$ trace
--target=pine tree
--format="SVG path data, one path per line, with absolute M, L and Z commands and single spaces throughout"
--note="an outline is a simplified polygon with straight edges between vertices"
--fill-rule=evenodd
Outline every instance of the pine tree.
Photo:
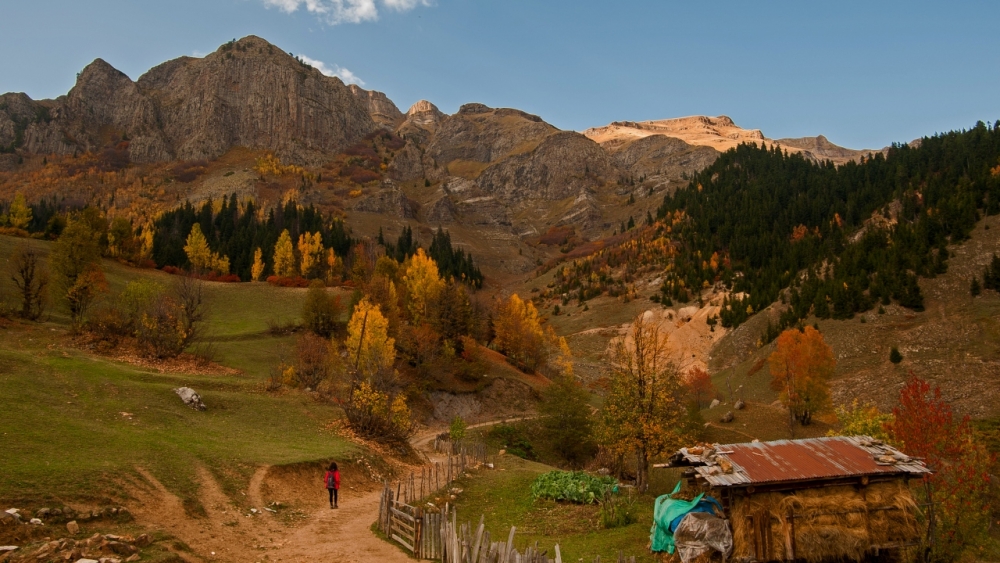
M 979 280 L 978 276 L 973 276 L 970 286 L 970 293 L 972 297 L 976 297 L 980 295 L 982 290 Z

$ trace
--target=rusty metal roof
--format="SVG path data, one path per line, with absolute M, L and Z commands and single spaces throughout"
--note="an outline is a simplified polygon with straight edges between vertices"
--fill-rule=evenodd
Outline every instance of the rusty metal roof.
M 715 444 L 710 455 L 689 453 L 687 448 L 681 449 L 674 459 L 680 462 L 672 465 L 693 465 L 697 473 L 711 485 L 725 487 L 783 483 L 851 477 L 890 475 L 922 475 L 930 472 L 923 462 L 910 457 L 890 446 L 866 436 L 845 437 L 840 436 L 819 438 L 721 445 Z

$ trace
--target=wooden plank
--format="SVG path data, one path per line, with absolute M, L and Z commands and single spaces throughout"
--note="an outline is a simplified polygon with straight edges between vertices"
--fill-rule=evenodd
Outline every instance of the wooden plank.
M 391 537 L 412 552 L 413 551 L 413 547 L 411 543 L 408 543 L 407 539 L 395 534 Z

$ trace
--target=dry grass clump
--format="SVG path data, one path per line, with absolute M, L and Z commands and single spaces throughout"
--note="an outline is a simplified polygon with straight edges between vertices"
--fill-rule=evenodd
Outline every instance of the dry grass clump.
M 919 538 L 920 530 L 916 519 L 917 505 L 910 490 L 901 483 L 881 483 L 862 488 L 846 486 L 802 490 L 791 493 L 761 493 L 734 500 L 731 511 L 731 520 L 734 536 L 734 558 L 754 557 L 755 534 L 752 520 L 766 519 L 770 522 L 768 538 L 764 538 L 767 560 L 785 560 L 785 529 L 794 525 L 795 558 L 814 563 L 827 559 L 843 559 L 860 560 L 873 547 L 913 541 Z M 789 514 L 795 515 L 790 523 Z

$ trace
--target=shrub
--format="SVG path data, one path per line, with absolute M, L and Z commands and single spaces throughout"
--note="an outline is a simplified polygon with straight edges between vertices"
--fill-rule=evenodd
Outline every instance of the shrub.
M 320 383 L 329 378 L 332 372 L 330 360 L 330 342 L 324 338 L 308 332 L 297 337 L 296 346 L 295 380 L 299 386 L 316 389 Z
M 304 278 L 298 276 L 292 277 L 284 277 L 271 275 L 267 277 L 266 281 L 270 284 L 279 287 L 299 287 L 304 288 L 309 286 L 310 282 Z
M 403 395 L 391 396 L 374 388 L 366 382 L 362 382 L 352 392 L 350 400 L 344 409 L 349 422 L 353 430 L 364 437 L 387 443 L 406 446 L 408 438 L 413 434 L 414 429 L 410 416 L 410 410 Z
M 890 361 L 894 364 L 899 364 L 903 359 L 903 357 L 896 347 L 892 347 L 890 353 L 889 357 Z
M 181 319 L 184 313 L 177 301 L 168 296 L 161 296 L 142 313 L 136 328 L 137 343 L 146 355 L 157 358 L 176 357 L 182 352 L 188 341 L 183 329 L 183 323 Z
M 340 323 L 340 319 L 343 309 L 339 296 L 330 296 L 323 282 L 315 279 L 310 285 L 302 311 L 303 323 L 305 327 L 317 335 L 327 338 L 331 336 Z
M 467 423 L 459 416 L 455 416 L 451 422 L 449 428 L 449 437 L 453 442 L 457 442 L 465 437 L 467 427 Z
M 566 471 L 552 471 L 541 475 L 532 483 L 531 488 L 532 494 L 534 499 L 545 498 L 560 501 L 565 501 L 582 504 L 593 504 L 603 499 L 607 493 L 617 491 L 617 482 L 614 478 L 606 476 L 600 477 L 591 475 L 581 471 L 570 472 Z

